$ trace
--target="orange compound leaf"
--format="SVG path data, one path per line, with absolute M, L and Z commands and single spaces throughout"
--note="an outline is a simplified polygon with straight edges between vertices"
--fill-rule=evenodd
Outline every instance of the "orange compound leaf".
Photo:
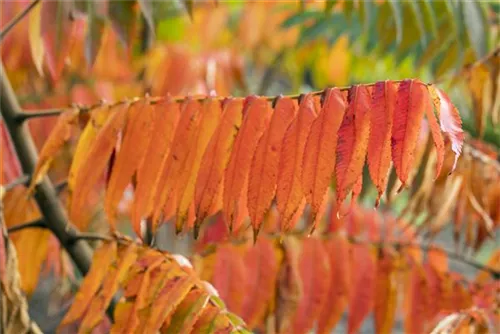
M 175 133 L 171 148 L 167 158 L 163 162 L 161 168 L 161 172 L 156 181 L 153 200 L 153 230 L 156 230 L 161 218 L 165 205 L 176 188 L 176 183 L 187 159 L 199 125 L 201 117 L 201 105 L 199 101 L 188 98 L 184 103 L 181 109 L 181 115 Z
M 163 333 L 171 334 L 178 333 L 191 333 L 196 322 L 200 316 L 204 307 L 206 306 L 209 300 L 209 295 L 204 292 L 204 291 L 196 289 L 197 290 L 191 290 L 177 308 L 175 312 L 171 317 L 169 324 Z
M 240 314 L 247 324 L 248 328 L 255 328 L 262 322 L 266 312 L 273 297 L 279 268 L 279 260 L 272 242 L 265 237 L 260 237 L 253 246 L 249 248 L 244 258 L 244 262 L 246 269 L 247 276 L 243 306 Z
M 289 98 L 284 98 L 280 97 L 277 100 L 269 126 L 260 139 L 253 157 L 249 175 L 248 196 L 248 208 L 251 221 L 254 231 L 254 235 L 257 235 L 266 213 L 270 206 L 275 194 L 278 175 L 278 169 L 283 138 L 286 130 L 295 117 L 297 110 L 297 106 L 295 101 Z
M 106 242 L 94 253 L 92 265 L 84 279 L 69 310 L 62 321 L 60 326 L 64 326 L 74 322 L 81 318 L 84 315 L 99 289 L 105 277 L 109 275 L 108 270 L 117 259 L 117 248 L 115 242 Z
M 349 303 L 348 333 L 357 333 L 359 330 L 364 320 L 373 309 L 375 294 L 376 268 L 374 249 L 370 244 L 353 244 L 351 247 L 351 254 L 350 261 L 351 269 L 350 269 L 352 289 L 350 294 Z
M 376 333 L 384 334 L 385 333 L 391 333 L 394 324 L 397 302 L 397 293 L 396 266 L 395 262 L 396 258 L 385 250 L 381 250 L 377 262 L 375 281 L 374 310 L 374 320 Z
M 193 276 L 178 276 L 169 280 L 156 297 L 151 306 L 151 312 L 144 333 L 157 333 L 161 327 L 163 322 L 169 323 L 171 317 L 176 309 L 194 285 L 196 281 Z
M 184 168 L 181 173 L 177 187 L 178 200 L 176 229 L 177 233 L 181 232 L 184 224 L 186 223 L 187 216 L 190 204 L 194 201 L 195 187 L 203 156 L 211 138 L 218 125 L 221 118 L 221 101 L 210 98 L 204 101 L 201 116 L 200 125 L 193 144 L 195 146 L 190 151 Z
M 78 141 L 73 158 L 68 178 L 68 189 L 73 190 L 75 186 L 76 176 L 80 173 L 80 169 L 84 163 L 92 147 L 96 141 L 97 136 L 104 125 L 112 114 L 112 110 L 108 105 L 104 105 L 92 111 L 90 116 L 90 120 L 85 127 Z
M 317 333 L 322 334 L 331 333 L 334 328 L 341 318 L 348 304 L 351 284 L 351 277 L 349 261 L 349 248 L 351 247 L 346 237 L 345 232 L 335 233 L 324 242 L 325 250 L 329 257 L 330 269 L 330 277 L 328 290 L 326 294 L 326 299 L 320 313 L 318 320 Z
M 242 256 L 237 248 L 230 244 L 223 244 L 218 247 L 214 267 L 214 276 L 212 280 L 214 286 L 217 290 L 222 300 L 224 300 L 227 305 L 229 310 L 237 314 L 241 314 L 244 298 L 250 292 L 246 290 L 247 278 L 247 271 Z
M 391 81 L 385 81 L 376 83 L 373 89 L 370 114 L 370 132 L 367 157 L 370 176 L 378 191 L 378 195 L 376 201 L 376 207 L 378 207 L 381 197 L 387 186 L 388 176 L 391 160 L 391 139 L 395 106 L 396 100 L 397 85 Z
M 115 229 L 116 209 L 125 189 L 131 180 L 133 175 L 139 167 L 143 160 L 150 140 L 153 128 L 153 116 L 154 110 L 147 99 L 131 104 L 128 113 L 128 119 L 120 149 L 116 157 L 111 173 L 110 179 L 107 187 L 104 205 L 112 231 Z
M 291 227 L 290 222 L 297 211 L 304 197 L 301 180 L 305 145 L 311 126 L 316 116 L 313 99 L 312 95 L 308 94 L 302 97 L 297 115 L 286 131 L 283 141 L 279 166 L 276 196 L 278 212 L 280 213 L 280 228 L 284 231 L 288 231 Z
M 436 159 L 437 157 L 436 166 L 436 174 L 435 178 L 436 180 L 439 176 L 443 165 L 445 153 L 445 146 L 439 123 L 438 122 L 431 103 L 430 96 L 424 100 L 425 110 L 427 121 L 428 122 L 436 151 Z
M 78 196 L 72 196 L 69 213 L 70 220 L 75 223 L 79 223 L 84 210 L 84 206 L 90 192 L 97 183 L 103 176 L 110 157 L 115 146 L 119 134 L 122 130 L 126 122 L 128 105 L 126 104 L 115 108 L 118 110 L 112 110 L 113 113 L 102 127 L 88 153 L 87 157 L 93 157 L 93 159 L 88 158 L 83 161 L 81 167 L 78 168 L 78 173 L 75 177 L 74 184 L 74 188 L 70 190 L 72 194 L 78 194 Z
M 429 286 L 424 270 L 418 263 L 413 263 L 409 275 L 407 289 L 405 295 L 407 308 L 406 309 L 406 313 L 404 317 L 404 327 L 406 333 L 424 333 L 425 331 L 426 318 L 427 314 L 427 309 L 431 301 L 428 294 Z
M 321 240 L 313 237 L 303 238 L 301 253 L 299 260 L 299 268 L 303 291 L 292 325 L 294 333 L 308 333 L 311 329 L 321 310 L 327 298 L 327 293 L 329 289 L 330 277 L 331 273 L 328 253 L 326 252 Z
M 322 110 L 318 117 L 313 122 L 306 144 L 303 157 L 302 182 L 303 189 L 307 200 L 312 206 L 313 224 L 313 230 L 316 223 L 316 217 L 323 203 L 335 169 L 335 154 L 337 146 L 337 134 L 343 119 L 346 107 L 341 91 L 336 88 L 325 90 Z
M 340 206 L 362 172 L 367 152 L 370 126 L 370 116 L 369 112 L 371 101 L 370 92 L 366 86 L 360 85 L 351 87 L 349 91 L 348 98 L 349 104 L 338 133 L 338 140 L 336 154 L 337 203 Z
M 245 99 L 243 114 L 243 122 L 235 140 L 233 149 L 224 176 L 223 210 L 225 219 L 231 230 L 234 222 L 238 214 L 238 204 L 242 199 L 243 192 L 247 192 L 248 182 L 248 175 L 252 161 L 253 156 L 259 139 L 266 128 L 271 114 L 271 109 L 268 102 L 263 98 L 251 96 Z M 246 200 L 242 205 L 247 205 Z
M 111 301 L 112 298 L 125 278 L 131 267 L 137 259 L 137 246 L 135 243 L 131 243 L 123 247 L 125 249 L 118 249 L 117 264 L 109 266 L 107 272 L 103 267 L 99 267 L 101 271 L 105 271 L 105 276 L 100 290 L 91 303 L 83 319 L 79 329 L 79 333 L 87 333 L 92 331 L 105 317 L 105 311 Z M 78 305 L 74 303 L 73 305 Z
M 397 94 L 396 103 L 396 108 L 394 114 L 393 128 L 391 140 L 392 146 L 392 158 L 396 173 L 402 184 L 401 188 L 406 187 L 409 174 L 412 168 L 415 155 L 416 144 L 418 141 L 419 134 L 428 96 L 426 86 L 417 80 L 405 80 L 400 83 Z
M 437 88 L 433 85 L 428 85 L 427 87 L 432 98 L 434 105 L 439 116 L 439 119 L 442 131 L 448 134 L 452 144 L 452 150 L 455 154 L 455 160 L 452 168 L 452 172 L 455 170 L 458 158 L 461 154 L 465 135 L 462 128 L 462 121 L 458 111 L 449 98 L 441 89 Z
M 202 159 L 196 183 L 195 192 L 196 224 L 198 227 L 209 214 L 216 201 L 217 194 L 220 190 L 222 183 L 225 169 L 229 159 L 235 138 L 241 125 L 242 117 L 243 100 L 239 99 L 226 99 L 223 104 L 223 112 L 221 120 L 210 141 Z
M 75 109 L 71 109 L 64 112 L 59 116 L 57 121 L 42 149 L 34 171 L 33 176 L 31 179 L 28 192 L 32 193 L 36 185 L 41 182 L 43 178 L 46 174 L 57 153 L 62 149 L 64 145 L 71 137 L 71 130 L 78 120 L 79 110 Z
M 137 235 L 141 237 L 140 228 L 140 220 L 153 211 L 153 193 L 154 185 L 159 175 L 162 162 L 167 158 L 172 142 L 175 131 L 180 115 L 180 111 L 179 104 L 168 96 L 165 100 L 154 106 L 153 115 L 153 122 L 154 126 L 148 149 L 142 162 L 137 172 L 137 186 L 135 192 L 132 210 L 132 224 Z

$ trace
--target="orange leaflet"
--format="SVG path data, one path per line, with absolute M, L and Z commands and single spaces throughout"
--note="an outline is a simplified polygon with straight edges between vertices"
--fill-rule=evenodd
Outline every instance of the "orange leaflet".
M 335 154 L 337 146 L 337 134 L 344 116 L 346 106 L 341 91 L 337 88 L 325 90 L 322 111 L 313 123 L 306 144 L 303 159 L 303 163 L 302 184 L 307 201 L 311 204 L 312 208 L 313 221 L 313 230 L 316 223 L 316 217 L 325 198 L 326 193 L 330 184 L 335 167 Z
M 269 304 L 274 295 L 275 286 L 279 267 L 278 258 L 272 242 L 265 237 L 260 237 L 253 247 L 249 248 L 244 258 L 244 264 L 246 267 L 246 277 L 247 275 L 243 306 L 240 314 L 247 324 L 249 328 L 256 328 L 262 322 Z
M 85 203 L 90 192 L 101 177 L 102 177 L 116 143 L 118 135 L 121 131 L 126 121 L 128 105 L 126 104 L 118 107 L 109 118 L 99 132 L 87 156 L 94 158 L 84 160 L 75 177 L 74 188 L 69 190 L 74 194 L 78 194 L 78 196 L 73 196 L 70 205 L 69 215 L 72 222 L 77 223 L 81 221 L 80 217 L 82 216 Z
M 447 272 L 448 270 L 448 257 L 446 252 L 440 247 L 432 247 L 427 253 L 427 260 L 430 265 L 439 273 L 442 274 Z
M 79 113 L 78 109 L 72 109 L 64 112 L 59 116 L 55 125 L 43 147 L 40 153 L 40 155 L 31 180 L 28 192 L 31 193 L 36 185 L 41 182 L 43 178 L 46 174 L 55 156 L 62 148 L 65 143 L 70 139 L 72 126 L 76 123 Z
M 48 68 L 53 80 L 58 80 L 63 70 L 65 60 L 68 55 L 70 48 L 71 40 L 74 36 L 73 30 L 74 28 L 73 20 L 71 19 L 72 3 L 65 1 L 46 1 L 41 4 L 41 22 L 40 31 L 43 42 L 43 48 L 45 51 L 45 57 Z
M 379 254 L 376 271 L 375 282 L 374 309 L 374 320 L 376 333 L 388 333 L 392 332 L 395 317 L 397 302 L 397 295 L 395 257 L 383 248 Z
M 124 191 L 137 169 L 140 165 L 146 153 L 147 147 L 152 136 L 153 124 L 153 108 L 147 99 L 132 104 L 128 111 L 128 120 L 124 134 L 120 150 L 117 155 L 111 172 L 111 176 L 107 187 L 105 201 L 105 208 L 112 231 L 115 228 L 116 208 L 122 197 Z
M 328 253 L 326 252 L 321 240 L 313 237 L 303 239 L 301 254 L 299 260 L 299 267 L 303 290 L 302 297 L 299 301 L 299 305 L 295 314 L 292 326 L 294 333 L 308 333 L 311 329 L 323 306 L 326 300 L 329 287 L 331 273 Z
M 144 333 L 155 333 L 159 331 L 164 321 L 168 324 L 170 322 L 170 318 L 177 307 L 189 292 L 196 282 L 194 276 L 178 276 L 169 280 L 156 297 L 151 306 L 151 313 L 148 318 Z
M 391 139 L 392 143 L 392 157 L 396 173 L 402 183 L 402 187 L 406 187 L 406 183 L 414 161 L 416 144 L 418 141 L 423 115 L 428 97 L 425 85 L 417 80 L 405 80 L 400 83 L 397 94 L 393 125 L 393 130 Z
M 349 251 L 350 245 L 347 239 L 344 231 L 334 234 L 324 242 L 325 252 L 329 254 L 330 270 L 331 271 L 329 287 L 326 296 L 326 300 L 321 310 L 318 320 L 318 333 L 323 334 L 330 333 L 339 321 L 347 306 L 350 292 L 349 292 L 351 283 L 350 276 L 351 276 L 349 262 Z
M 209 98 L 204 101 L 199 128 L 194 139 L 193 148 L 189 153 L 185 166 L 181 172 L 177 186 L 178 202 L 177 212 L 176 231 L 180 232 L 186 221 L 189 207 L 193 200 L 195 189 L 195 185 L 203 156 L 211 138 L 220 121 L 221 115 L 221 102 L 215 99 Z
M 271 112 L 269 104 L 265 99 L 254 96 L 250 96 L 245 99 L 242 125 L 236 137 L 229 161 L 224 176 L 223 211 L 230 230 L 238 215 L 238 204 L 242 199 L 243 192 L 247 192 L 248 182 L 248 174 L 257 143 L 267 125 Z M 246 200 L 242 205 L 246 206 Z
M 378 207 L 381 197 L 387 186 L 388 176 L 391 160 L 391 139 L 397 87 L 392 81 L 376 82 L 373 90 L 370 113 L 370 133 L 368 145 L 368 152 L 367 156 L 369 171 L 371 178 L 378 191 L 375 207 Z
M 452 172 L 455 170 L 458 158 L 461 153 L 465 135 L 462 129 L 462 122 L 458 110 L 451 102 L 448 96 L 440 89 L 432 85 L 427 86 L 427 87 L 432 98 L 433 102 L 438 114 L 442 131 L 448 134 L 452 144 L 452 151 L 455 152 L 455 160 L 452 168 Z
M 104 105 L 91 112 L 90 118 L 81 135 L 75 150 L 68 178 L 68 189 L 73 190 L 74 188 L 77 174 L 84 163 L 90 151 L 96 140 L 98 134 L 103 126 L 111 115 L 111 110 L 108 105 Z
M 209 303 L 209 304 L 204 307 L 195 324 L 192 329 L 191 333 L 210 333 L 213 328 L 213 323 L 220 311 L 217 307 Z
M 165 333 L 191 333 L 194 325 L 200 316 L 203 309 L 209 300 L 209 295 L 201 290 L 197 289 L 195 290 L 191 290 L 177 308 L 175 312 L 171 317 L 171 319 Z
M 168 96 L 165 100 L 154 106 L 153 117 L 153 122 L 154 126 L 152 136 L 146 153 L 144 159 L 137 172 L 137 185 L 134 197 L 134 203 L 132 209 L 132 222 L 134 229 L 138 236 L 141 236 L 140 229 L 140 220 L 153 211 L 153 194 L 152 190 L 160 172 L 160 168 L 163 161 L 167 158 L 172 142 L 173 137 L 180 115 L 180 111 L 179 104 Z
M 91 268 L 85 277 L 78 291 L 70 309 L 61 322 L 61 326 L 68 325 L 82 317 L 94 298 L 104 279 L 108 274 L 108 268 L 116 261 L 117 253 L 116 242 L 105 242 L 94 254 Z
M 294 118 L 297 110 L 296 102 L 289 98 L 278 98 L 274 110 L 269 126 L 260 139 L 253 157 L 249 175 L 248 186 L 248 208 L 251 221 L 254 231 L 254 235 L 257 235 L 266 213 L 270 206 L 275 193 L 278 174 L 278 168 L 283 138 L 287 128 Z
M 290 222 L 298 209 L 304 197 L 301 180 L 302 172 L 304 151 L 307 137 L 311 126 L 316 116 L 313 99 L 312 95 L 308 94 L 302 97 L 297 115 L 286 131 L 283 141 L 279 166 L 276 196 L 278 210 L 280 214 L 280 221 L 281 229 L 286 231 L 292 227 Z
M 407 299 L 406 304 L 407 305 L 404 324 L 405 332 L 410 333 L 425 333 L 426 315 L 426 311 L 429 305 L 430 300 L 428 295 L 429 291 L 428 292 L 429 285 L 423 268 L 417 263 L 412 263 L 407 285 L 407 290 L 404 297 Z
M 445 147 L 443 138 L 440 127 L 439 125 L 430 100 L 430 96 L 424 99 L 425 111 L 428 123 L 430 128 L 436 151 L 437 158 L 436 167 L 436 174 L 435 179 L 438 178 L 443 165 L 445 152 Z
M 195 196 L 196 212 L 196 227 L 200 225 L 209 213 L 216 200 L 217 193 L 222 181 L 224 173 L 236 135 L 241 124 L 243 103 L 241 99 L 229 99 L 223 102 L 223 114 L 221 120 L 210 141 L 203 157 L 196 182 Z
M 200 122 L 200 118 L 201 105 L 198 101 L 188 98 L 184 103 L 181 110 L 181 115 L 175 133 L 171 148 L 168 156 L 164 161 L 161 167 L 161 173 L 156 181 L 154 192 L 153 209 L 153 231 L 158 225 L 164 208 L 175 187 L 179 174 L 184 166 L 194 139 L 198 127 Z
M 240 314 L 243 306 L 243 302 L 245 295 L 249 292 L 246 290 L 247 272 L 242 256 L 237 252 L 241 251 L 231 244 L 222 244 L 217 249 L 214 267 L 214 276 L 212 280 L 214 286 L 217 290 L 221 299 L 225 301 L 230 311 L 235 313 Z
M 375 279 L 376 271 L 374 251 L 373 247 L 368 244 L 353 244 L 351 247 L 351 255 L 350 259 L 351 269 L 351 280 L 353 288 L 350 294 L 349 303 L 348 333 L 357 333 L 362 323 L 369 313 L 373 311 L 375 292 Z
M 370 117 L 369 113 L 371 98 L 369 90 L 366 86 L 360 85 L 351 87 L 348 94 L 348 98 L 349 104 L 338 133 L 338 141 L 336 155 L 337 203 L 340 206 L 346 197 L 349 191 L 355 183 L 362 171 L 365 161 L 367 151 L 370 126 Z
M 102 287 L 91 303 L 83 319 L 79 329 L 79 333 L 87 333 L 92 331 L 105 317 L 105 311 L 114 295 L 119 287 L 120 283 L 123 282 L 132 265 L 133 265 L 137 258 L 137 246 L 135 243 L 131 243 L 118 250 L 118 263 L 114 266 L 108 266 L 109 269 L 106 272 L 105 267 L 100 267 L 100 271 L 105 271 L 106 275 L 102 283 Z

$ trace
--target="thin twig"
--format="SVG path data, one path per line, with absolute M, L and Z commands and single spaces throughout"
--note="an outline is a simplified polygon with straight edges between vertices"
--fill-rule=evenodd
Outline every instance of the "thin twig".
M 7 229 L 8 234 L 20 231 L 27 228 L 40 228 L 44 229 L 48 228 L 43 219 L 39 219 L 34 221 L 26 223 L 15 225 Z
M 19 124 L 27 120 L 34 118 L 50 117 L 54 117 L 59 115 L 65 110 L 63 109 L 46 109 L 48 110 L 44 110 L 29 112 L 24 112 L 20 113 L 16 116 L 16 120 Z
M 13 28 L 37 5 L 40 0 L 34 0 L 34 1 L 27 6 L 27 7 L 8 23 L 5 27 L 0 33 L 0 43 L 10 31 Z
M 30 176 L 28 175 L 24 175 L 16 179 L 10 183 L 4 186 L 5 191 L 8 191 L 14 188 L 19 185 L 26 185 L 30 180 Z
M 91 241 L 111 241 L 116 240 L 110 236 L 102 235 L 97 233 L 83 232 L 78 232 L 70 239 L 73 241 L 84 240 Z

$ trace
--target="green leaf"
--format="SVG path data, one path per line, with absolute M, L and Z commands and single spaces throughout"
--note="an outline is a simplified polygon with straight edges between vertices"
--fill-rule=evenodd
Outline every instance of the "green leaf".
M 480 3 L 476 1 L 463 1 L 460 6 L 464 20 L 466 32 L 470 42 L 476 54 L 477 58 L 483 58 L 488 52 L 488 48 L 489 30 L 485 12 Z
M 309 20 L 312 19 L 318 19 L 324 15 L 321 12 L 317 11 L 302 11 L 304 12 L 299 12 L 289 17 L 285 20 L 282 22 L 281 27 L 286 29 L 298 25 L 303 24 Z
M 427 29 L 430 33 L 430 37 L 432 38 L 436 38 L 437 34 L 437 30 L 436 17 L 430 2 L 427 0 L 423 0 L 425 1 L 418 1 L 417 4 L 420 7 L 420 11 L 422 16 L 423 24 Z
M 329 0 L 325 1 L 325 13 L 329 14 L 332 10 L 334 6 L 337 2 L 336 0 Z
M 126 48 L 130 46 L 132 42 L 132 39 L 136 22 L 135 2 L 126 0 L 113 0 L 109 1 L 108 14 L 112 24 L 113 29 L 115 30 L 120 40 Z
M 401 6 L 401 4 L 399 0 L 389 0 L 389 3 L 391 6 L 392 11 L 396 26 L 396 44 L 398 45 L 402 42 L 403 34 L 403 12 Z
M 312 25 L 302 30 L 299 39 L 299 45 L 309 42 L 318 38 L 322 35 L 329 32 L 330 23 L 332 19 L 331 17 L 324 17 L 324 16 L 319 19 Z
M 343 11 L 348 21 L 350 21 L 353 13 L 354 7 L 354 1 L 350 0 L 352 1 L 345 1 L 343 4 Z
M 412 14 L 415 21 L 416 26 L 418 29 L 421 44 L 425 47 L 427 45 L 426 32 L 424 25 L 424 21 L 422 13 L 420 9 L 420 7 L 417 2 L 409 1 L 408 4 Z

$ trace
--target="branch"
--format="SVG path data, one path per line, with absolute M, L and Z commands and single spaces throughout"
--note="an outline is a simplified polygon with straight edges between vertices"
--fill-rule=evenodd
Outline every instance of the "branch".
M 55 189 L 48 177 L 44 177 L 43 181 L 36 187 L 34 197 L 43 216 L 47 226 L 55 235 L 71 257 L 82 274 L 85 275 L 89 270 L 92 258 L 92 251 L 89 245 L 83 240 L 79 240 L 75 242 L 70 242 L 71 235 L 69 232 L 72 228 L 68 223 L 65 211 L 58 197 Z M 0 77 L 1 81 L 0 90 L 0 107 L 1 113 L 19 158 L 24 175 L 32 175 L 38 158 L 37 151 L 26 124 L 19 123 L 15 120 L 22 112 L 4 69 L 3 64 L 0 63 Z
M 31 177 L 28 175 L 23 175 L 21 176 L 10 183 L 5 185 L 4 187 L 5 191 L 8 191 L 14 188 L 19 185 L 25 185 L 30 182 Z
M 34 221 L 26 223 L 15 225 L 7 229 L 7 231 L 9 234 L 20 231 L 27 228 L 41 228 L 45 229 L 48 228 L 43 219 L 39 219 Z
M 26 8 L 8 23 L 5 27 L 0 33 L 0 43 L 10 31 L 13 28 L 37 5 L 40 0 L 34 0 L 33 2 L 29 4 Z

